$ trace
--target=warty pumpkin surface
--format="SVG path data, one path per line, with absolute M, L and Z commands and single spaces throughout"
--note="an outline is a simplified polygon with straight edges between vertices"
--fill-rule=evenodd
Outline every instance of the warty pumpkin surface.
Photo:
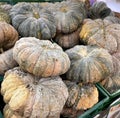
M 18 63 L 22 69 L 31 73 L 37 76 L 44 77 L 54 76 L 63 74 L 69 69 L 70 65 L 70 61 L 68 55 L 64 52 L 60 46 L 55 43 L 53 43 L 48 40 L 40 40 L 33 37 L 29 37 L 27 38 L 22 38 L 18 41 L 16 43 L 13 50 L 13 56 L 14 58 Z
M 112 57 L 108 52 L 107 50 L 100 48 L 99 48 L 95 46 L 82 46 L 79 45 L 67 50 L 66 52 L 68 55 L 70 59 L 71 63 L 71 65 L 68 71 L 67 72 L 67 78 L 72 81 L 78 82 L 89 83 L 95 83 L 100 81 L 106 77 L 108 77 L 113 70 L 113 66 Z
M 17 114 L 23 118 L 59 118 L 60 114 L 65 103 L 68 97 L 68 90 L 66 86 L 62 80 L 59 76 L 47 78 L 41 78 L 41 79 L 32 75 L 28 73 L 26 73 L 18 67 L 15 68 L 10 70 L 5 73 L 4 79 L 1 86 L 1 94 L 3 95 L 4 99 L 4 100 L 9 106 L 12 111 L 16 114 Z
M 15 43 L 18 39 L 18 34 L 14 27 L 9 24 L 5 22 L 0 22 L 0 50 L 5 50 L 9 49 L 14 46 Z
M 98 98 L 99 94 L 97 88 L 96 89 L 95 85 L 91 84 L 88 84 L 84 85 L 83 83 L 83 85 L 79 83 L 80 84 L 73 83 L 75 82 L 65 81 L 66 86 L 67 84 L 69 95 L 67 101 L 65 105 L 65 106 L 70 108 L 71 107 L 76 110 L 85 110 L 92 107 L 94 105 L 98 102 Z
M 78 44 L 79 44 L 80 39 L 79 38 L 80 28 L 78 29 L 74 32 L 67 34 L 61 34 L 63 33 L 56 35 L 55 39 L 54 39 L 56 43 L 58 43 L 61 47 L 66 48 L 71 48 Z
M 54 37 L 56 33 L 56 27 L 55 20 L 53 15 L 49 10 L 45 9 L 43 9 L 40 5 L 36 3 L 32 4 L 28 3 L 19 3 L 12 7 L 12 8 L 10 12 L 10 15 L 12 19 L 12 25 L 16 28 L 20 35 L 24 37 L 28 37 L 30 36 L 35 37 L 41 39 L 50 39 Z
M 5 72 L 10 69 L 18 65 L 17 63 L 13 58 L 13 49 L 10 49 L 6 51 L 1 54 L 0 55 L 0 75 L 4 75 Z
M 80 37 L 82 41 L 89 45 L 96 45 L 106 49 L 112 54 L 118 51 L 120 51 L 120 25 L 118 24 L 112 23 L 107 20 L 98 19 L 94 20 L 89 19 L 85 20 L 85 21 L 83 25 L 80 33 Z
M 108 16 L 103 19 L 110 21 L 112 23 L 116 23 L 120 24 L 120 19 L 118 17 L 112 16 Z
M 69 33 L 73 32 L 78 29 L 79 26 L 81 25 L 84 18 L 86 14 L 85 7 L 84 9 L 84 4 L 80 2 L 81 3 L 68 1 L 64 1 L 60 3 L 59 3 L 57 7 L 58 7 L 58 11 L 57 9 L 55 13 L 54 11 L 55 21 L 56 19 L 57 32 L 62 33 Z

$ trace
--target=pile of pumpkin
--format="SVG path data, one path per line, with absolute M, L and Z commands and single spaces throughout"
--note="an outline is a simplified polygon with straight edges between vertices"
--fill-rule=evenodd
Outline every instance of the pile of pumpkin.
M 69 0 L 67 1 L 52 3 L 19 3 L 13 6 L 7 5 L 1 5 L 0 14 L 0 74 L 5 76 L 1 85 L 1 93 L 6 104 L 3 111 L 4 113 L 4 118 L 59 118 L 61 113 L 62 117 L 75 118 L 86 110 L 94 106 L 99 100 L 99 93 L 95 85 L 95 83 L 99 82 L 111 92 L 113 92 L 120 89 L 120 24 L 120 19 L 114 16 L 114 13 L 102 2 L 96 2 L 91 7 L 82 0 Z

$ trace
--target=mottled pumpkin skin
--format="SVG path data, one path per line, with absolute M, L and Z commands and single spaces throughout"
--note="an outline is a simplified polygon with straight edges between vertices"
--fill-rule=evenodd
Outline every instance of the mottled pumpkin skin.
M 76 46 L 66 51 L 70 59 L 71 63 L 70 69 L 69 69 L 67 73 L 67 77 L 68 79 L 76 82 L 91 83 L 95 83 L 100 81 L 106 77 L 108 77 L 113 70 L 113 64 L 111 55 L 104 49 L 100 48 L 98 48 L 95 46 Z
M 18 39 L 18 34 L 14 27 L 9 24 L 5 22 L 0 22 L 0 49 L 5 50 L 9 49 L 14 46 L 15 43 Z
M 18 31 L 21 36 L 28 37 L 30 36 L 35 37 L 41 39 L 50 39 L 54 37 L 56 33 L 56 29 L 55 20 L 53 15 L 50 11 L 46 9 L 42 9 L 42 7 L 38 4 L 33 3 L 35 4 L 25 3 L 19 3 L 12 7 L 12 8 L 10 12 L 10 13 L 12 20 L 12 24 Z
M 0 21 L 10 23 L 10 17 L 7 11 L 2 8 L 0 4 Z
M 84 25 L 83 25 L 80 33 L 80 37 L 82 41 L 89 45 L 97 45 L 108 50 L 110 54 L 111 53 L 112 54 L 118 51 L 120 51 L 120 34 L 119 36 L 120 30 L 120 26 L 119 24 L 115 24 L 110 22 L 107 20 L 96 19 L 96 20 L 87 19 L 86 21 L 85 19 Z
M 63 33 L 56 35 L 55 39 L 54 39 L 56 43 L 58 43 L 61 47 L 66 48 L 71 48 L 78 44 L 79 44 L 80 38 L 79 40 L 80 27 L 79 29 L 72 33 L 66 34 L 61 34 Z
M 112 23 L 116 23 L 120 24 L 120 19 L 118 17 L 112 16 L 108 16 L 103 19 L 110 21 Z
M 59 118 L 60 114 L 65 103 L 68 97 L 68 90 L 66 86 L 62 80 L 59 76 L 47 78 L 38 78 L 28 73 L 26 73 L 23 71 L 18 67 L 15 68 L 10 70 L 5 73 L 5 76 L 1 86 L 1 94 L 3 95 L 5 103 L 9 104 L 10 109 L 15 113 L 13 114 L 17 114 L 23 118 L 33 118 L 37 117 L 38 118 Z
M 5 72 L 10 69 L 16 66 L 17 66 L 17 62 L 13 59 L 13 49 L 10 49 L 6 51 L 1 54 L 0 55 L 0 75 L 4 75 Z
M 101 82 L 101 83 L 105 89 L 109 91 L 110 93 L 114 93 L 120 89 L 120 58 L 117 58 L 114 54 L 112 57 L 114 69 L 113 73 L 109 76 L 110 77 L 104 78 L 106 79 Z
M 57 32 L 62 33 L 69 33 L 73 32 L 78 29 L 78 28 L 81 24 L 86 14 L 85 7 L 84 9 L 84 4 L 76 2 L 66 1 L 64 1 L 59 4 L 57 4 L 58 10 L 57 9 L 55 13 L 54 13 L 56 21 L 57 28 Z
M 69 96 L 66 103 L 66 107 L 70 107 L 68 108 L 72 107 L 73 109 L 80 110 L 85 110 L 92 107 L 94 105 L 98 102 L 98 98 L 99 94 L 98 96 L 98 91 L 96 87 L 94 86 L 96 85 L 88 84 L 85 85 L 79 84 L 78 85 L 74 83 L 69 81 L 65 81 L 66 84 L 68 88 L 69 94 Z
M 102 1 L 97 1 L 99 2 L 95 2 L 90 8 L 88 13 L 88 17 L 92 19 L 102 18 L 102 19 L 108 16 L 113 16 L 114 15 L 110 8 L 107 7 L 106 3 Z
M 18 63 L 22 69 L 31 73 L 37 76 L 44 77 L 55 76 L 63 74 L 69 69 L 70 65 L 70 61 L 68 55 L 64 52 L 63 52 L 62 48 L 55 43 L 51 43 L 50 41 L 46 40 L 40 40 L 33 37 L 29 37 L 27 38 L 22 38 L 18 41 L 16 43 L 13 50 L 13 56 L 14 58 Z

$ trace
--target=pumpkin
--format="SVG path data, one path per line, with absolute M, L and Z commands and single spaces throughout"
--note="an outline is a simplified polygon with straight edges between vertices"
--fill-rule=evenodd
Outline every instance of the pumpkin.
M 10 70 L 5 73 L 4 79 L 1 85 L 1 94 L 3 95 L 5 103 L 7 103 L 9 106 L 10 110 L 11 110 L 15 113 L 12 115 L 17 114 L 22 118 L 59 118 L 61 112 L 66 101 L 68 97 L 68 90 L 66 86 L 62 80 L 59 76 L 46 78 L 39 78 L 32 75 L 28 73 L 26 73 L 18 67 L 15 68 Z M 10 117 L 9 117 L 7 118 L 12 118 Z
M 28 37 L 26 38 L 22 38 L 18 41 L 16 43 L 13 50 L 13 56 L 14 58 L 23 70 L 27 71 L 37 76 L 44 77 L 55 76 L 63 74 L 69 69 L 70 65 L 70 61 L 68 55 L 64 52 L 63 52 L 62 48 L 55 43 L 52 43 L 48 40 L 40 40 L 33 37 Z
M 64 1 L 56 5 L 58 9 L 54 13 L 55 18 L 56 22 L 57 30 L 58 33 L 71 33 L 77 30 L 78 28 L 81 24 L 86 14 L 86 11 L 83 3 L 81 2 L 74 2 L 68 1 Z
M 114 69 L 113 73 L 111 75 L 101 82 L 101 83 L 105 89 L 109 91 L 110 93 L 114 93 L 120 89 L 120 58 L 116 58 L 116 57 L 114 54 L 112 57 L 113 61 Z
M 6 51 L 1 54 L 0 55 L 0 75 L 4 75 L 5 72 L 10 69 L 16 66 L 17 66 L 17 64 L 15 60 L 13 58 L 13 49 L 10 49 Z
M 9 24 L 5 22 L 0 22 L 0 50 L 6 50 L 12 48 L 10 47 L 14 47 L 13 46 L 18 39 L 18 34 L 14 27 Z
M 119 24 L 115 24 L 110 22 L 107 20 L 96 19 L 96 20 L 87 19 L 86 21 L 85 19 L 84 25 L 83 25 L 80 33 L 80 37 L 83 42 L 88 45 L 95 45 L 99 46 L 108 50 L 110 54 L 112 54 L 118 51 L 120 51 L 120 36 L 119 34 L 120 30 L 120 26 Z
M 1 4 L 0 7 L 4 10 L 9 13 L 9 12 L 12 7 L 12 5 L 11 4 L 3 3 L 5 4 Z
M 95 85 L 91 84 L 85 84 L 87 85 L 82 84 L 78 83 L 80 84 L 73 83 L 75 82 L 65 81 L 66 84 L 68 88 L 69 95 L 65 105 L 67 105 L 65 106 L 69 108 L 72 107 L 73 109 L 80 110 L 85 110 L 92 107 L 94 105 L 98 102 L 98 96 L 99 96 L 97 88 L 96 89 Z
M 35 37 L 41 39 L 50 39 L 54 37 L 56 33 L 56 27 L 55 20 L 53 15 L 50 11 L 46 9 L 42 9 L 42 8 L 39 4 L 39 2 L 37 5 L 37 3 L 32 4 L 28 3 L 19 3 L 12 7 L 12 8 L 10 12 L 10 15 L 12 19 L 12 25 L 16 28 L 20 35 L 24 37 L 28 37 L 30 36 Z
M 107 50 L 100 48 L 99 48 L 96 46 L 83 46 L 78 45 L 72 48 L 67 50 L 66 52 L 68 55 L 70 59 L 71 63 L 70 69 L 67 71 L 66 75 L 69 80 L 77 82 L 90 83 L 94 83 L 98 82 L 102 80 L 106 77 L 108 77 L 113 70 L 113 66 L 112 57 L 108 52 Z
M 66 34 L 61 34 L 63 33 L 56 35 L 55 39 L 54 39 L 56 43 L 58 43 L 61 47 L 66 48 L 71 48 L 76 45 L 79 44 L 79 39 L 80 27 L 79 29 L 72 33 Z
M 116 23 L 120 24 L 120 19 L 117 17 L 112 16 L 108 16 L 103 19 L 110 21 L 112 23 Z
M 4 22 L 2 21 L 9 23 L 10 23 L 10 17 L 7 11 L 5 10 L 0 6 L 0 21 Z
M 102 19 L 110 15 L 114 15 L 113 14 L 110 8 L 107 7 L 106 3 L 102 1 L 97 1 L 99 2 L 95 2 L 90 8 L 88 13 L 88 17 L 92 19 L 102 18 Z

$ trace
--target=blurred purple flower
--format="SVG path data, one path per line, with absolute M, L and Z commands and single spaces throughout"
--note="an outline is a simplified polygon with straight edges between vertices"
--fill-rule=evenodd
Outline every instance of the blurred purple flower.
M 90 0 L 90 4 L 92 7 L 93 4 L 96 0 Z

